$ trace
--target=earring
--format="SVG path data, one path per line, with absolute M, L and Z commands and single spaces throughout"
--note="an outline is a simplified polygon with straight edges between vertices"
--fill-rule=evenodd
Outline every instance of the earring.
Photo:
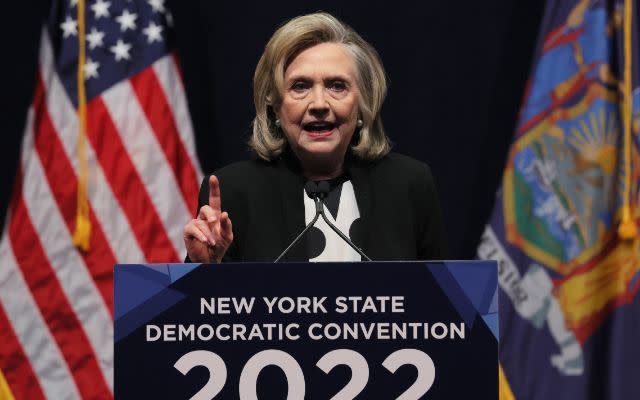
M 279 128 L 281 124 L 280 120 L 278 119 L 276 119 L 275 122 L 276 127 L 277 127 Z
M 364 123 L 363 124 L 363 120 L 359 119 L 357 120 L 357 124 L 356 124 L 358 128 L 362 128 Z

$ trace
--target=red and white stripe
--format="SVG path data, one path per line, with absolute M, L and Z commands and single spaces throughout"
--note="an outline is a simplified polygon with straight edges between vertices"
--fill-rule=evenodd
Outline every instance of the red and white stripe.
M 21 165 L 0 246 L 0 368 L 15 398 L 40 399 L 113 398 L 113 263 L 179 262 L 184 255 L 181 232 L 196 206 L 198 186 L 202 176 L 196 157 L 194 141 L 184 90 L 174 56 L 168 55 L 135 76 L 117 84 L 89 102 L 86 155 L 89 167 L 88 194 L 90 219 L 93 227 L 89 252 L 81 253 L 73 246 L 71 238 L 74 231 L 79 168 L 77 156 L 78 123 L 76 112 L 54 68 L 52 47 L 45 28 L 41 40 L 40 65 L 33 104 L 29 111 L 21 155 Z

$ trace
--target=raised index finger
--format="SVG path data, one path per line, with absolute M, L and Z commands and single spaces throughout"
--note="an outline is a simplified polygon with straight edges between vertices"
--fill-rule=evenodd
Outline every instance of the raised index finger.
M 209 205 L 218 215 L 221 211 L 220 188 L 218 178 L 214 175 L 209 176 Z

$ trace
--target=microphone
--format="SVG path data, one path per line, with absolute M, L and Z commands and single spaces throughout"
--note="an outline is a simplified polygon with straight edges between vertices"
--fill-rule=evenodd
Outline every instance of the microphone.
M 312 181 L 308 181 L 305 185 L 305 191 L 310 198 L 314 199 L 318 197 L 323 200 L 328 194 L 330 190 L 329 182 L 325 181 L 321 181 L 317 182 Z
M 273 263 L 277 263 L 294 246 L 315 223 L 320 215 L 332 230 L 367 261 L 373 261 L 359 248 L 330 221 L 325 214 L 322 199 L 326 198 L 330 190 L 329 182 L 325 181 L 321 181 L 317 183 L 309 180 L 305 185 L 305 191 L 309 197 L 313 199 L 316 207 L 315 215 L 313 219 L 293 241 L 278 257 Z

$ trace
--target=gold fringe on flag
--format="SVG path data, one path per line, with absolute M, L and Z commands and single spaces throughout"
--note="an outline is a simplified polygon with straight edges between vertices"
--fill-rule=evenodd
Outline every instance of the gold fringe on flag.
M 91 226 L 87 196 L 88 166 L 85 152 L 86 140 L 86 127 L 87 123 L 86 108 L 86 93 L 84 71 L 84 67 L 86 60 L 85 31 L 85 0 L 78 0 L 77 7 L 78 35 L 78 43 L 79 49 L 78 54 L 77 75 L 78 107 L 79 133 L 77 145 L 77 154 L 79 162 L 79 172 L 77 192 L 76 226 L 73 235 L 73 244 L 83 251 L 88 251 L 91 234 Z
M 622 216 L 621 222 L 618 228 L 618 234 L 622 240 L 629 240 L 637 238 L 638 232 L 635 222 L 632 217 L 631 200 L 631 176 L 632 172 L 631 159 L 631 131 L 632 109 L 632 19 L 633 12 L 632 5 L 632 0 L 625 0 L 624 19 L 624 75 L 623 98 L 623 113 L 622 111 L 624 135 L 624 147 L 623 151 L 625 180 L 624 185 Z
M 499 364 L 499 400 L 515 400 L 515 397 L 510 387 L 502 368 L 501 364 Z
M 15 400 L 15 399 L 1 370 L 0 371 L 0 399 L 5 400 Z

